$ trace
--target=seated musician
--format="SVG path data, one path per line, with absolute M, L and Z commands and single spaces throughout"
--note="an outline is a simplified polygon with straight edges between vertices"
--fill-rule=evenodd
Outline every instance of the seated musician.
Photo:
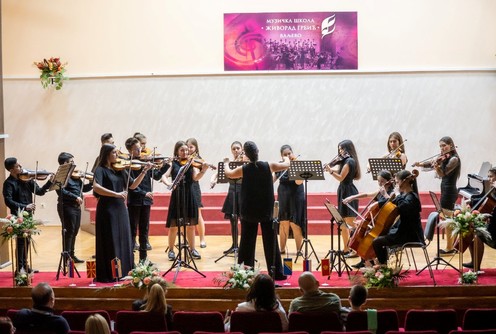
M 396 185 L 395 192 L 400 194 L 391 202 L 396 205 L 399 211 L 399 219 L 386 235 L 377 237 L 372 243 L 375 253 L 380 264 L 387 264 L 388 256 L 387 246 L 401 245 L 408 242 L 419 242 L 423 241 L 423 233 L 420 214 L 421 206 L 418 194 L 413 191 L 412 187 L 416 176 L 407 170 L 402 170 L 395 175 L 395 179 Z
M 473 239 L 469 247 L 471 258 L 471 262 L 462 264 L 464 267 L 471 268 L 479 272 L 484 252 L 484 244 L 487 244 L 490 248 L 496 249 L 496 206 L 494 206 L 494 201 L 496 201 L 496 191 L 494 191 L 496 184 L 496 167 L 492 167 L 488 172 L 488 178 L 491 185 L 488 196 L 488 203 L 482 207 L 480 203 L 477 208 L 479 211 L 488 212 L 492 215 L 489 220 L 487 227 L 487 229 L 491 236 L 489 240 L 483 236 L 479 237 L 478 242 L 474 243 Z M 478 204 L 482 197 L 487 194 L 483 194 L 478 197 L 472 197 L 471 206 L 474 207 Z M 477 258 L 474 263 L 474 253 L 477 253 Z M 476 252 L 474 252 L 474 245 L 477 244 Z
M 393 184 L 393 178 L 391 173 L 387 170 L 383 170 L 378 173 L 377 177 L 377 181 L 379 186 L 379 190 L 371 193 L 361 193 L 347 197 L 348 198 L 343 199 L 343 204 L 346 204 L 354 200 L 361 198 L 372 198 L 371 202 L 366 206 L 370 208 L 374 205 L 378 205 L 380 207 L 387 202 L 390 196 L 394 189 Z M 351 266 L 357 269 L 361 268 L 365 266 L 365 261 L 362 257 L 361 261 Z

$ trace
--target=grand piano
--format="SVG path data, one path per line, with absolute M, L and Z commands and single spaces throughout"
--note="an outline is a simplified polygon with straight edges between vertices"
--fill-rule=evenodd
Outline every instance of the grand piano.
M 468 181 L 467 186 L 458 189 L 459 194 L 466 199 L 470 199 L 474 196 L 477 197 L 486 193 L 490 188 L 490 183 L 487 177 L 487 173 L 491 166 L 490 162 L 483 162 L 479 171 L 478 174 L 468 174 Z

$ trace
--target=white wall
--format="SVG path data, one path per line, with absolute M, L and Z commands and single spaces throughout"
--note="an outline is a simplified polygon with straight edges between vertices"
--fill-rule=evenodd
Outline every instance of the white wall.
M 459 186 L 465 185 L 467 173 L 477 171 L 482 161 L 496 162 L 496 151 L 490 146 L 496 128 L 495 23 L 490 16 L 496 10 L 496 2 L 452 0 L 447 7 L 445 1 L 313 1 L 302 6 L 302 1 L 248 1 L 192 1 L 152 0 L 148 1 L 4 0 L 2 4 L 2 22 L 5 110 L 6 156 L 17 156 L 25 167 L 33 169 L 37 160 L 40 167 L 53 171 L 57 168 L 56 157 L 62 150 L 75 154 L 78 167 L 84 168 L 86 161 L 91 165 L 99 150 L 99 137 L 104 132 L 113 132 L 119 147 L 136 131 L 146 133 L 150 144 L 169 156 L 177 140 L 195 137 L 199 140 L 202 155 L 213 164 L 229 154 L 229 144 L 235 140 L 254 140 L 259 144 L 262 159 L 275 160 L 279 158 L 279 147 L 288 142 L 303 159 L 320 159 L 326 162 L 335 156 L 338 142 L 346 138 L 355 141 L 362 167 L 369 158 L 384 155 L 388 133 L 399 130 L 407 140 L 406 147 L 410 162 L 438 154 L 437 140 L 446 135 L 453 136 L 462 159 L 462 176 Z M 359 70 L 355 73 L 282 73 L 259 75 L 223 75 L 222 45 L 223 35 L 222 16 L 223 12 L 327 11 L 356 10 L 359 16 Z M 61 91 L 43 90 L 32 62 L 49 56 L 60 56 L 69 63 L 67 74 L 71 78 Z M 37 200 L 39 218 L 58 223 L 55 211 L 55 194 L 48 194 Z M 309 192 L 335 191 L 338 183 L 331 179 L 309 183 Z M 420 190 L 438 190 L 439 184 L 431 172 L 419 176 Z M 369 174 L 356 184 L 361 192 L 376 188 Z M 202 190 L 208 192 L 208 180 L 203 180 Z M 448 68 L 470 70 L 450 72 L 441 71 Z M 398 72 L 405 69 L 415 69 L 421 72 Z M 488 71 L 473 71 L 480 68 L 492 69 Z M 225 191 L 224 185 L 213 191 Z M 439 71 L 422 72 L 425 68 Z

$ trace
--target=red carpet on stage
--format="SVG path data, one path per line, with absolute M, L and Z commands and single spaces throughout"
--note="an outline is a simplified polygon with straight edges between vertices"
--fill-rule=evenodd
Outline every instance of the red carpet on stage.
M 35 285 L 40 282 L 48 282 L 51 286 L 58 287 L 68 287 L 75 283 L 75 287 L 94 287 L 98 288 L 105 287 L 112 287 L 113 283 L 96 283 L 95 286 L 90 286 L 92 279 L 86 278 L 86 272 L 80 272 L 82 278 L 70 278 L 62 275 L 62 273 L 56 281 L 56 272 L 42 272 L 34 274 L 33 283 Z M 211 288 L 219 286 L 214 282 L 214 278 L 220 277 L 222 273 L 217 271 L 201 272 L 207 277 L 204 277 L 192 270 L 183 270 L 178 273 L 176 281 L 173 286 L 183 288 L 192 287 L 196 288 L 201 287 Z M 354 284 L 353 279 L 355 271 L 350 274 L 351 282 L 345 271 L 340 278 L 335 272 L 331 273 L 330 280 L 322 276 L 320 272 L 313 272 L 320 282 L 321 286 L 326 287 L 325 283 L 330 287 L 349 287 Z M 400 286 L 432 286 L 433 282 L 429 275 L 427 269 L 417 276 L 414 271 L 410 271 L 408 277 L 400 282 Z M 458 274 L 455 270 L 449 269 L 434 271 L 435 279 L 438 286 L 458 286 Z M 483 274 L 479 276 L 478 285 L 496 285 L 496 269 L 485 269 Z M 13 287 L 12 272 L 0 272 L 0 288 Z M 289 277 L 286 281 L 278 281 L 277 283 L 284 287 L 294 288 L 298 287 L 297 280 L 301 272 L 293 272 L 293 275 Z M 166 280 L 171 283 L 176 272 L 172 271 L 165 276 Z M 361 273 L 356 274 L 361 278 Z

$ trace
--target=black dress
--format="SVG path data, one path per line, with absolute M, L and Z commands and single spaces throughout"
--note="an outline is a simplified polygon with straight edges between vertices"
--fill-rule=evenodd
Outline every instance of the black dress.
M 345 165 L 348 165 L 349 171 L 347 175 L 340 183 L 337 190 L 338 210 L 342 217 L 356 217 L 356 213 L 351 210 L 348 206 L 343 204 L 342 200 L 350 196 L 358 194 L 358 190 L 353 183 L 356 173 L 356 162 L 352 157 L 348 157 L 343 160 L 339 170 L 340 174 Z M 357 212 L 358 209 L 358 201 L 354 200 L 349 203 Z
M 125 201 L 121 198 L 102 196 L 97 194 L 98 202 L 96 212 L 96 281 L 101 282 L 110 282 L 114 280 L 112 273 L 111 261 L 116 257 L 120 259 L 121 264 L 122 276 L 126 276 L 133 267 L 133 258 L 131 236 L 129 217 Z M 97 167 L 94 175 L 94 179 L 98 184 L 107 189 L 117 192 L 121 192 L 125 190 L 125 186 L 127 179 L 127 173 L 123 171 L 117 171 L 104 167 Z M 135 181 L 130 178 L 130 182 Z
M 168 228 L 177 226 L 177 218 L 185 218 L 185 225 L 198 225 L 198 204 L 193 189 L 193 167 L 190 167 L 186 173 L 185 173 L 183 181 L 181 181 L 173 191 L 170 198 L 166 227 Z M 177 161 L 173 161 L 171 168 L 172 168 L 171 173 L 172 179 L 174 180 L 183 166 Z
M 441 194 L 440 203 L 442 208 L 450 210 L 453 210 L 456 201 L 458 196 L 458 192 L 456 184 L 460 169 L 460 164 L 459 159 L 457 155 L 452 155 L 449 159 L 445 159 L 442 163 L 441 168 L 444 174 L 441 180 Z M 454 168 L 450 166 L 450 161 L 452 161 L 455 157 L 459 160 Z M 455 161 L 453 160 L 453 164 Z
M 221 211 L 224 213 L 224 219 L 231 219 L 233 214 L 239 215 L 240 211 L 239 211 L 241 200 L 241 189 L 242 179 L 235 180 L 229 180 L 229 188 Z M 234 199 L 236 195 L 236 207 L 234 207 Z
M 289 180 L 289 175 L 286 171 L 279 180 L 278 192 L 279 210 L 279 221 L 289 221 L 299 226 L 302 230 L 305 236 L 304 215 L 304 188 L 303 184 L 298 185 L 295 181 Z M 280 177 L 282 172 L 277 172 L 275 177 Z

